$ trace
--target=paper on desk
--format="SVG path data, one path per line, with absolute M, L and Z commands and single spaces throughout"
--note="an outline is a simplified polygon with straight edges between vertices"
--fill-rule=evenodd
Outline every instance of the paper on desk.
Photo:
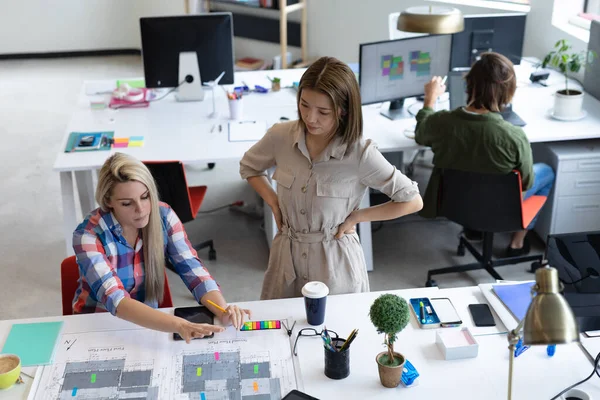
M 479 284 L 478 286 L 485 298 L 501 320 L 506 328 L 510 330 L 517 328 L 518 322 L 509 310 L 505 306 L 502 302 L 496 295 L 493 291 L 493 285 L 500 285 L 497 283 L 491 283 L 489 284 Z
M 266 133 L 267 127 L 266 121 L 232 121 L 228 123 L 229 137 L 229 142 L 252 141 L 259 141 L 264 135 Z

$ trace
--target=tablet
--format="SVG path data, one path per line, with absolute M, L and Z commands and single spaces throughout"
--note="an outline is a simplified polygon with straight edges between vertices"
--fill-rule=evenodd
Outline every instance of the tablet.
M 214 315 L 207 307 L 203 306 L 197 306 L 195 307 L 185 307 L 175 308 L 174 313 L 175 316 L 180 317 L 194 323 L 204 323 L 214 325 Z M 183 340 L 183 338 L 177 333 L 173 333 L 173 340 Z M 214 332 L 209 335 L 207 335 L 202 338 L 193 338 L 196 339 L 211 338 L 214 336 Z

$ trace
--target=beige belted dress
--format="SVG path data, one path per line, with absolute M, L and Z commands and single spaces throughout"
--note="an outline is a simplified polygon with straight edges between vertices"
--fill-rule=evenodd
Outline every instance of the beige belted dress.
M 353 210 L 357 209 L 368 187 L 374 188 L 388 195 L 393 201 L 402 202 L 411 201 L 419 192 L 416 183 L 407 178 L 383 157 L 372 141 L 362 139 L 350 146 L 343 144 L 340 137 L 335 137 L 316 160 L 311 160 L 306 144 L 304 132 L 296 121 L 275 124 L 258 143 L 246 152 L 240 163 L 240 173 L 243 178 L 265 175 L 267 170 L 275 165 L 273 178 L 277 183 L 277 193 L 283 220 L 283 227 L 273 240 L 267 269 L 262 288 L 261 299 L 271 299 L 301 296 L 301 289 L 306 282 L 316 280 L 323 282 L 329 287 L 331 294 L 352 293 L 370 291 L 364 256 L 357 233 L 345 235 L 339 240 L 334 238 L 338 228 Z

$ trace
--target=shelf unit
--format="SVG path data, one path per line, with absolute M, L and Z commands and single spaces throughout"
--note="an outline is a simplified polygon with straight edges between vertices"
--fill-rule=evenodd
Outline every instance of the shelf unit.
M 204 5 L 204 10 L 211 11 L 211 3 L 218 4 L 229 5 L 240 8 L 246 7 L 261 10 L 266 10 L 279 13 L 279 40 L 273 40 L 274 35 L 268 30 L 271 22 L 275 19 L 262 16 L 248 15 L 241 12 L 233 11 L 234 18 L 234 32 L 236 36 L 252 38 L 253 39 L 270 41 L 280 44 L 281 68 L 284 69 L 288 67 L 286 55 L 290 37 L 287 33 L 291 33 L 293 44 L 299 44 L 301 49 L 301 58 L 303 63 L 307 61 L 307 0 L 297 0 L 297 3 L 291 4 L 287 4 L 291 0 L 279 0 L 279 10 L 275 9 L 260 7 L 254 5 L 225 0 L 205 0 Z M 288 21 L 288 15 L 295 12 L 301 12 L 301 22 L 299 23 Z M 186 12 L 189 12 L 189 4 L 186 0 Z M 299 41 L 298 38 L 298 24 L 299 26 Z M 260 28 L 256 27 L 260 24 Z M 292 28 L 292 32 L 288 31 Z

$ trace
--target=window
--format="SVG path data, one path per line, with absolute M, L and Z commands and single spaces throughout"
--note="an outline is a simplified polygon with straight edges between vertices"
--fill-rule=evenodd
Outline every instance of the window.
M 574 15 L 570 16 L 568 22 L 572 25 L 588 30 L 590 29 L 591 21 L 597 19 L 595 20 L 600 20 L 600 0 L 584 0 L 580 11 Z

